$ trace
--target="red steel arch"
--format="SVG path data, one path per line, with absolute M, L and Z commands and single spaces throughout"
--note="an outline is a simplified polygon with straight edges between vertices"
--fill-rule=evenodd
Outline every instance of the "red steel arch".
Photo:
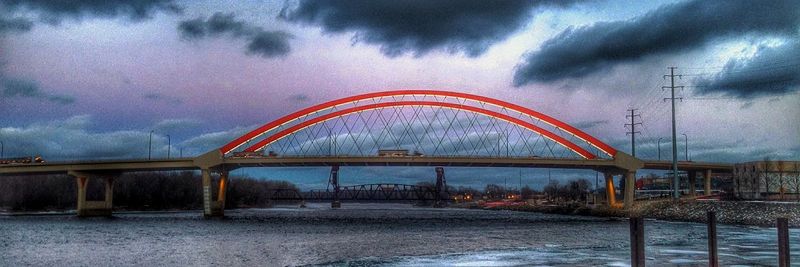
M 596 158 L 597 156 L 568 140 L 551 132 L 534 125 L 528 122 L 497 112 L 476 107 L 452 103 L 428 101 L 399 101 L 397 102 L 388 102 L 372 104 L 345 109 L 323 115 L 292 126 L 274 134 L 273 134 L 244 150 L 250 152 L 262 149 L 264 147 L 291 134 L 316 124 L 345 115 L 376 109 L 401 106 L 429 106 L 440 107 L 463 110 L 488 116 L 514 124 L 537 133 L 575 152 L 585 158 L 590 159 Z
M 477 95 L 457 92 L 433 90 L 399 90 L 395 91 L 389 91 L 370 93 L 352 96 L 334 100 L 309 107 L 287 115 L 264 125 L 236 139 L 220 148 L 221 153 L 226 154 L 241 146 L 247 142 L 256 138 L 282 125 L 289 123 L 302 117 L 314 114 L 318 112 L 346 104 L 371 99 L 396 96 L 411 96 L 416 95 L 450 97 L 485 103 L 511 110 L 533 117 L 564 131 L 586 142 L 595 147 L 604 153 L 612 157 L 616 156 L 617 150 L 594 137 L 572 126 L 554 118 L 534 110 L 501 100 Z M 564 143 L 559 143 L 585 157 L 586 155 L 571 147 L 567 144 L 575 144 L 568 141 Z M 545 132 L 553 134 L 547 130 L 539 133 L 555 141 L 551 136 L 546 136 Z M 462 107 L 469 107 L 464 105 L 453 104 Z M 595 156 L 593 154 L 586 152 L 589 155 Z M 265 143 L 263 139 L 260 143 Z M 545 130 L 538 127 L 538 129 Z

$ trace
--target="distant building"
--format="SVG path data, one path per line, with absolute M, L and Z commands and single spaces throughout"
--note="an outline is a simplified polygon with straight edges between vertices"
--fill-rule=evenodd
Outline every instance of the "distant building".
M 736 197 L 744 199 L 783 200 L 795 200 L 800 199 L 800 161 L 757 161 L 735 164 L 733 175 L 734 185 L 734 190 Z

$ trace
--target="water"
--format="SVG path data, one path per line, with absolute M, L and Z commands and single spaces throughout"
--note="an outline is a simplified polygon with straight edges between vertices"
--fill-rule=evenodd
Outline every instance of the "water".
M 37 265 L 67 266 L 96 265 L 108 266 L 175 265 L 245 265 L 278 266 L 310 265 L 337 266 L 559 266 L 592 265 L 625 266 L 629 263 L 628 224 L 627 220 L 501 211 L 417 208 L 401 204 L 358 204 L 344 203 L 341 210 L 330 210 L 327 204 L 312 204 L 306 209 L 290 207 L 228 211 L 226 220 L 204 220 L 199 211 L 167 213 L 117 213 L 114 218 L 95 218 L 81 219 L 68 215 L 26 216 L 0 216 L 0 266 Z M 705 225 L 647 220 L 645 224 L 647 262 L 649 266 L 705 266 L 707 257 Z M 774 228 L 747 227 L 718 225 L 720 261 L 722 265 L 771 266 L 777 263 L 776 232 Z M 791 229 L 792 259 L 800 259 L 800 231 Z

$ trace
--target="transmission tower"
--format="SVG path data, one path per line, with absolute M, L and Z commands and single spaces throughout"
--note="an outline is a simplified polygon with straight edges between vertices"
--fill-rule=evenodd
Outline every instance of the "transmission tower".
M 680 197 L 679 190 L 679 182 L 677 162 L 677 152 L 676 131 L 676 127 L 675 100 L 678 99 L 682 101 L 682 98 L 675 98 L 675 89 L 683 89 L 685 86 L 675 86 L 675 76 L 682 80 L 682 75 L 676 75 L 675 72 L 676 67 L 668 67 L 670 74 L 662 76 L 666 79 L 668 76 L 670 79 L 670 86 L 663 86 L 662 89 L 671 89 L 671 98 L 664 98 L 664 101 L 671 100 L 672 114 L 672 158 L 673 180 L 673 198 L 677 199 Z
M 642 125 L 642 123 L 640 122 L 636 122 L 636 117 L 639 117 L 639 121 L 641 118 L 640 114 L 635 114 L 635 113 L 637 109 L 627 109 L 630 113 L 630 115 L 626 115 L 626 118 L 630 118 L 630 124 L 626 123 L 625 126 L 630 126 L 630 131 L 626 132 L 626 135 L 630 135 L 631 137 L 631 152 L 632 156 L 636 157 L 635 142 L 635 135 L 640 132 L 636 131 L 635 128 L 636 125 Z

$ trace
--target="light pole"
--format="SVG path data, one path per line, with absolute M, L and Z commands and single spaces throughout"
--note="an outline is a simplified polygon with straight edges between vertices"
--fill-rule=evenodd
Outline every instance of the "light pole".
M 0 142 L 0 158 L 3 158 L 4 152 L 4 144 L 1 140 Z
M 663 138 L 659 138 L 658 141 L 658 160 L 661 160 L 661 154 L 660 143 Z
M 689 161 L 688 150 L 688 136 L 684 133 L 681 134 L 685 137 L 685 157 L 686 161 Z
M 149 133 L 149 137 L 148 154 L 148 160 L 152 159 L 151 158 L 152 144 L 152 135 L 154 132 L 154 130 L 151 130 Z
M 167 134 L 166 136 L 168 139 L 168 148 L 167 159 L 171 158 L 170 157 L 171 141 L 170 135 Z
M 183 148 L 182 146 L 179 150 L 179 154 L 180 158 L 183 158 L 182 154 Z

